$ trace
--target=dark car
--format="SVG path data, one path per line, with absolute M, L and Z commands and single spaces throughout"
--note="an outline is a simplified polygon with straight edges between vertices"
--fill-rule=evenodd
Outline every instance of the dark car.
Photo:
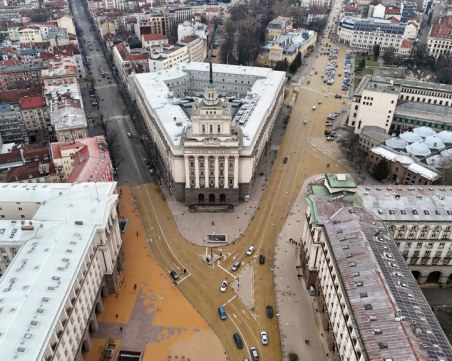
M 179 276 L 177 272 L 173 270 L 171 272 L 170 270 L 170 275 L 173 279 L 174 280 L 178 280 L 179 278 Z
M 287 163 L 288 161 L 288 157 L 284 157 L 283 162 L 283 163 Z
M 267 305 L 266 308 L 267 317 L 269 318 L 273 318 L 273 307 L 271 305 Z
M 239 333 L 234 333 L 233 336 L 234 341 L 238 349 L 243 349 L 243 343 L 241 337 Z
M 259 264 L 264 264 L 265 262 L 265 256 L 261 254 L 259 257 Z

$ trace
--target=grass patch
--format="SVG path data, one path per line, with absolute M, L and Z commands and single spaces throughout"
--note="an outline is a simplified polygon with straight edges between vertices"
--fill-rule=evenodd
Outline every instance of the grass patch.
M 358 86 L 360 82 L 365 75 L 373 75 L 374 71 L 373 72 L 373 68 L 378 68 L 379 66 L 378 62 L 374 60 L 373 55 L 369 55 L 357 54 L 355 57 L 355 69 L 354 86 L 355 90 Z M 359 64 L 364 57 L 366 66 L 365 68 L 361 70 L 358 68 Z
M 355 67 L 358 67 L 359 64 L 362 59 L 364 58 L 366 63 L 366 68 L 367 66 L 372 67 L 377 67 L 379 66 L 377 61 L 374 60 L 373 55 L 369 55 L 357 54 L 355 57 Z

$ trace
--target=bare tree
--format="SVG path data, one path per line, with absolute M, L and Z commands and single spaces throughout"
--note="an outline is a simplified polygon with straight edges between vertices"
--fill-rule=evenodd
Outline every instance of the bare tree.
M 281 16 L 289 16 L 290 14 L 290 9 L 292 4 L 291 4 L 290 0 L 276 0 L 273 2 L 272 9 L 272 10 L 276 15 Z
M 393 64 L 395 59 L 396 49 L 392 47 L 390 47 L 386 49 L 382 57 L 382 58 L 384 61 L 384 63 L 389 65 Z

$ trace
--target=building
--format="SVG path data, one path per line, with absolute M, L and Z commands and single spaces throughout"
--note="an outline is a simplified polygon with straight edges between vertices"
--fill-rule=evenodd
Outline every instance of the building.
M 273 20 L 267 25 L 266 32 L 266 41 L 269 42 L 273 41 L 280 37 L 282 35 L 293 30 L 293 21 L 291 18 L 278 16 L 277 18 Z
M 428 50 L 429 54 L 436 58 L 440 55 L 452 54 L 452 15 L 446 16 L 440 18 L 438 24 L 432 24 L 430 30 L 427 41 Z
M 190 62 L 202 62 L 206 59 L 207 53 L 207 40 L 196 36 L 186 37 L 181 40 L 179 44 L 187 47 L 188 55 Z
M 156 73 L 136 74 L 132 77 L 131 93 L 145 121 L 151 145 L 155 151 L 154 158 L 163 179 L 169 186 L 176 199 L 189 206 L 206 205 L 235 205 L 241 200 L 249 198 L 250 189 L 260 163 L 269 149 L 271 135 L 283 98 L 285 78 L 285 73 L 263 68 L 215 64 L 213 75 L 209 73 L 209 64 L 193 62 L 186 64 L 177 64 L 170 69 Z M 235 102 L 230 103 L 226 97 L 234 98 Z M 190 93 L 192 98 L 184 99 Z
M 135 32 L 136 36 L 140 39 L 143 34 L 159 34 L 169 36 L 170 34 L 170 14 L 166 11 L 161 11 L 163 12 L 147 14 L 144 18 L 138 19 L 135 28 Z
M 322 326 L 327 335 L 328 348 L 334 359 L 350 360 L 451 360 L 452 348 L 415 280 L 399 249 L 405 246 L 393 239 L 393 232 L 386 230 L 391 227 L 382 218 L 391 211 L 405 209 L 411 213 L 412 201 L 422 210 L 427 208 L 433 212 L 432 204 L 439 205 L 442 213 L 446 202 L 441 202 L 439 198 L 425 188 L 429 196 L 429 205 L 423 206 L 424 188 L 421 193 L 421 200 L 417 199 L 418 191 L 411 191 L 406 187 L 401 192 L 371 187 L 358 187 L 348 174 L 326 174 L 322 184 L 320 179 L 308 186 L 306 220 L 301 240 L 302 246 L 300 250 L 301 271 L 305 279 L 311 295 L 317 295 L 316 308 L 322 316 Z M 387 222 L 394 223 L 398 216 L 390 215 Z M 405 199 L 406 193 L 415 196 Z M 409 216 L 401 222 L 406 222 Z
M 385 129 L 387 133 L 399 132 L 421 126 L 427 126 L 437 130 L 452 130 L 452 86 L 450 85 L 378 76 L 365 76 L 354 92 L 347 124 L 355 128 L 355 133 L 360 133 L 363 127 L 367 125 L 377 126 Z
M 113 180 L 113 169 L 106 141 L 104 136 L 96 136 L 98 137 L 80 139 L 70 142 L 55 142 L 51 144 L 51 153 L 53 161 L 55 165 L 56 171 L 60 176 L 62 180 L 70 183 L 77 182 L 104 182 Z
M 156 46 L 169 45 L 167 37 L 163 35 L 159 34 L 143 34 L 141 38 L 142 48 L 149 50 L 153 47 Z
M 269 41 L 258 55 L 258 63 L 267 66 L 274 67 L 279 62 L 286 60 L 290 65 L 299 53 L 303 58 L 312 50 L 316 43 L 317 39 L 317 33 L 311 30 L 295 29 L 296 30 L 282 34 L 272 41 Z
M 361 153 L 365 156 L 368 156 L 371 149 L 383 143 L 391 137 L 384 129 L 376 126 L 365 125 L 360 133 L 358 145 Z
M 24 97 L 20 99 L 19 104 L 23 122 L 24 122 L 28 135 L 30 143 L 48 144 L 49 140 L 50 140 L 51 126 L 47 103 L 45 98 L 41 96 L 33 96 L 31 97 Z
M 138 73 L 145 72 L 149 71 L 149 55 L 146 50 L 140 49 L 136 52 L 132 52 L 127 42 L 116 44 L 113 48 L 113 61 L 118 71 L 119 76 L 124 83 L 126 83 L 129 76 L 134 73 Z
M 187 63 L 190 61 L 188 51 L 188 47 L 184 46 L 176 45 L 166 45 L 168 46 L 155 47 L 151 49 L 149 61 L 149 69 L 151 72 L 170 69 L 176 64 L 183 63 Z
M 383 19 L 367 18 L 366 19 L 347 17 L 343 17 L 339 22 L 337 33 L 337 37 L 338 41 L 351 47 L 366 50 L 371 50 L 375 44 L 379 44 L 382 51 L 393 48 L 399 51 L 403 40 L 413 37 L 413 24 L 406 30 L 406 24 Z
M 59 28 L 62 28 L 66 29 L 68 34 L 71 34 L 76 35 L 76 32 L 75 27 L 73 21 L 73 19 L 71 15 L 65 14 L 66 15 L 59 16 L 57 19 L 57 23 Z
M 43 41 L 40 28 L 39 26 L 23 26 L 25 27 L 20 27 L 18 30 L 18 39 L 21 44 L 26 43 L 39 43 Z
M 26 128 L 20 111 L 19 102 L 5 102 L 0 104 L 0 135 L 5 143 L 12 143 L 25 144 L 29 143 L 29 140 Z
M 3 91 L 19 89 L 24 89 L 32 87 L 42 86 L 41 77 L 41 70 L 43 69 L 43 65 L 41 61 L 38 61 L 23 63 L 17 60 L 10 60 L 6 61 L 0 62 L 0 91 Z
M 91 348 L 90 333 L 97 328 L 96 314 L 102 311 L 102 297 L 119 289 L 123 259 L 117 209 L 118 197 L 116 193 L 116 183 L 98 183 L 1 184 L 0 201 L 0 298 L 2 302 L 2 310 L 9 310 L 0 314 L 0 345 L 3 359 L 23 358 L 29 360 L 81 360 L 83 352 Z
M 194 37 L 194 36 L 204 39 L 202 40 L 207 40 L 209 33 L 207 25 L 200 23 L 193 23 L 189 21 L 185 21 L 183 22 L 178 24 L 177 32 L 178 36 L 178 43 L 182 42 L 183 39 L 187 37 Z
M 45 87 L 48 87 L 52 85 L 61 85 L 76 84 L 78 75 L 76 64 L 74 58 L 70 56 L 59 56 L 54 58 L 47 63 L 47 68 L 41 71 L 41 78 Z

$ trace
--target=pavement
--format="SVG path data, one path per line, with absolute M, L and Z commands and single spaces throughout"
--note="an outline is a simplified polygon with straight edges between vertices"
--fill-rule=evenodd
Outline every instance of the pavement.
M 144 230 L 132 194 L 132 190 L 125 185 L 120 188 L 120 214 L 129 220 L 128 227 L 122 236 L 125 254 L 125 260 L 121 286 L 117 294 L 111 294 L 104 299 L 104 312 L 98 316 L 99 328 L 92 336 L 93 344 L 91 350 L 83 356 L 85 361 L 98 361 L 108 340 L 113 338 L 118 349 L 143 352 L 143 361 L 191 360 L 195 361 L 212 361 L 212 354 L 217 355 L 215 360 L 226 360 L 226 352 L 219 338 L 206 322 L 158 266 L 153 262 L 144 235 Z

